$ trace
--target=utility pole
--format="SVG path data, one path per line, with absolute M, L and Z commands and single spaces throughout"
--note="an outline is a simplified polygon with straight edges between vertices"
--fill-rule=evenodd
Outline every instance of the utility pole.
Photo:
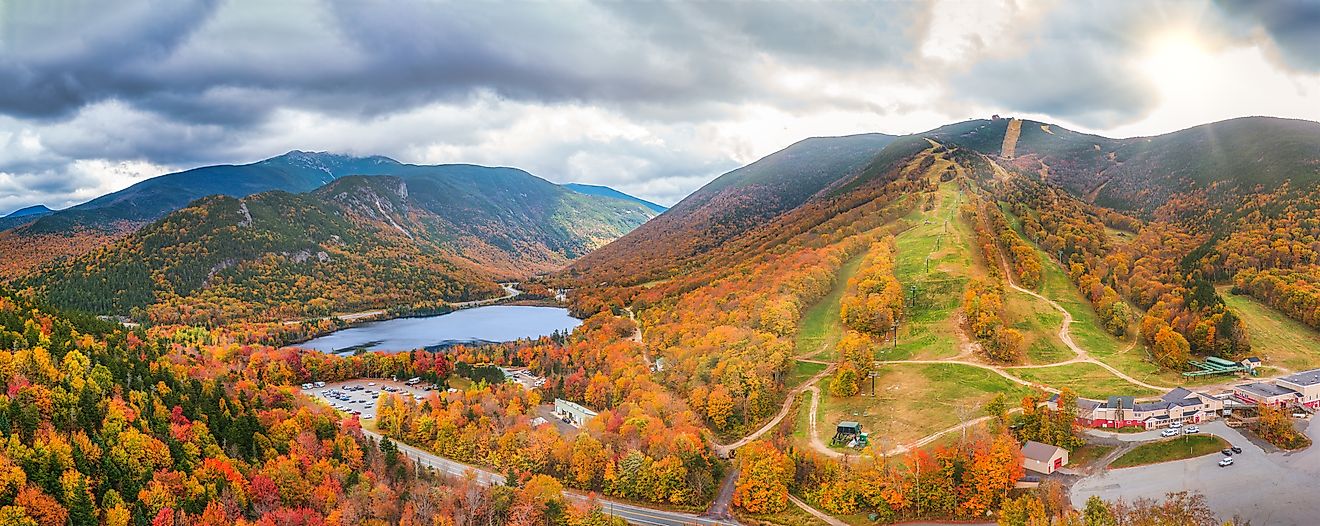
M 893 334 L 893 347 L 896 351 L 897 347 L 897 332 L 899 325 L 896 319 L 892 326 Z

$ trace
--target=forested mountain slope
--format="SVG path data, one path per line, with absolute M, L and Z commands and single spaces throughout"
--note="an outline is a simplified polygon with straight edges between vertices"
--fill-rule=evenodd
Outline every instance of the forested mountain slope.
M 583 194 L 613 197 L 639 202 L 657 213 L 662 213 L 668 209 L 667 207 L 642 199 L 629 195 L 609 187 L 605 186 L 584 184 L 580 183 L 567 183 L 562 185 L 566 188 Z
M 536 249 L 518 239 L 519 233 L 545 225 L 557 230 L 549 241 L 554 250 L 573 258 L 627 231 L 656 214 L 647 204 L 625 194 L 607 195 L 596 192 L 590 202 L 603 203 L 613 212 L 602 213 L 600 207 L 559 206 L 546 201 L 550 195 L 566 205 L 573 201 L 562 188 L 513 168 L 491 168 L 467 165 L 443 165 L 433 166 L 405 164 L 383 156 L 360 157 L 322 152 L 295 151 L 251 164 L 207 166 L 151 178 L 124 189 L 63 210 L 10 218 L 0 218 L 0 240 L 0 252 L 13 255 L 0 262 L 0 280 L 22 276 L 55 259 L 81 255 L 143 227 L 200 198 L 215 195 L 239 198 L 270 191 L 309 193 L 346 175 L 390 175 L 412 178 L 431 208 L 447 207 L 457 215 L 459 209 L 480 217 L 487 236 L 504 237 L 502 250 Z M 561 265 L 564 259 L 539 253 L 528 257 Z M 639 207 L 612 203 L 615 198 L 648 206 L 639 213 Z
M 603 279 L 642 279 L 647 276 L 657 276 L 684 265 L 688 260 L 802 205 L 814 195 L 856 174 L 895 137 L 882 134 L 865 134 L 842 137 L 823 137 L 806 139 L 746 166 L 720 176 L 639 229 L 580 260 L 571 268 L 574 273 L 595 275 Z
M 986 233 L 981 249 L 1003 243 L 1011 268 L 1040 270 L 1034 249 L 1052 259 L 1094 311 L 1102 328 L 1121 338 L 1135 331 L 1157 364 L 1176 373 L 1197 356 L 1243 357 L 1252 350 L 1246 327 L 1219 297 L 1214 285 L 1232 280 L 1299 319 L 1313 321 L 1320 302 L 1320 283 L 1313 279 L 1320 252 L 1320 223 L 1316 215 L 1316 155 L 1320 124 L 1250 117 L 1149 138 L 1112 139 L 1075 132 L 1049 123 L 1003 119 L 965 121 L 914 135 L 865 143 L 829 165 L 812 156 L 814 186 L 795 181 L 796 170 L 774 171 L 799 147 L 818 154 L 804 142 L 718 179 L 656 220 L 572 265 L 562 276 L 578 287 L 575 309 L 584 314 L 630 305 L 639 315 L 656 355 L 665 357 L 664 383 L 691 394 L 695 408 L 716 391 L 749 402 L 708 422 L 717 430 L 738 429 L 765 416 L 776 398 L 803 312 L 829 289 L 841 264 L 885 235 L 912 226 L 899 219 L 905 210 L 930 204 L 935 186 L 953 182 L 982 200 L 974 216 Z M 1020 225 L 1018 233 L 1008 228 L 1010 216 Z M 994 268 L 997 256 L 982 256 Z M 1118 204 L 1117 195 L 1134 196 Z
M 208 196 L 106 247 L 62 264 L 25 282 L 56 304 L 97 313 L 144 315 L 158 321 L 183 319 L 206 323 L 237 319 L 308 316 L 372 308 L 434 309 L 448 302 L 497 296 L 496 280 L 521 279 L 552 270 L 636 227 L 654 214 L 646 206 L 625 200 L 579 194 L 517 170 L 466 165 L 395 166 L 396 176 L 346 176 L 310 193 L 265 192 L 241 199 L 225 196 Z

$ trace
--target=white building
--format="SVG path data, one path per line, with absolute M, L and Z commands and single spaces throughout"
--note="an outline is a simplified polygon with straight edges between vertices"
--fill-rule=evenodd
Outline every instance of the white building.
M 564 422 L 577 427 L 581 427 L 597 415 L 597 413 L 581 405 L 574 402 L 556 398 L 554 404 L 555 405 L 554 414 Z

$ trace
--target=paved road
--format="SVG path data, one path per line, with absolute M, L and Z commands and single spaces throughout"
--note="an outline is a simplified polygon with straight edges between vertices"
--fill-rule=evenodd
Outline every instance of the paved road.
M 1201 424 L 1202 431 L 1222 436 L 1244 451 L 1235 456 L 1235 465 L 1222 468 L 1217 466 L 1220 454 L 1141 467 L 1107 470 L 1082 479 L 1073 486 L 1071 496 L 1074 506 L 1084 506 L 1085 500 L 1093 494 L 1107 500 L 1122 498 L 1130 501 L 1141 497 L 1161 499 L 1167 492 L 1198 491 L 1204 494 L 1211 509 L 1224 521 L 1238 514 L 1256 524 L 1287 526 L 1313 526 L 1320 515 L 1320 499 L 1316 499 L 1316 488 L 1320 487 L 1320 447 L 1315 446 L 1297 453 L 1267 452 L 1221 421 Z M 1306 433 L 1314 439 L 1320 431 L 1320 424 L 1313 418 Z M 1147 433 L 1130 435 L 1116 434 L 1121 441 L 1140 441 Z
M 686 513 L 655 509 L 611 500 L 597 499 L 602 509 L 606 512 L 624 519 L 631 524 L 642 526 L 739 526 L 737 522 L 729 519 L 711 518 Z M 476 481 L 484 485 L 505 484 L 505 477 L 497 473 L 435 455 L 419 448 L 395 441 L 400 451 L 419 464 L 456 477 L 463 477 L 472 474 Z M 577 492 L 565 491 L 566 498 L 577 501 L 587 501 L 590 496 Z M 363 429 L 364 434 L 379 441 L 383 438 L 381 434 Z

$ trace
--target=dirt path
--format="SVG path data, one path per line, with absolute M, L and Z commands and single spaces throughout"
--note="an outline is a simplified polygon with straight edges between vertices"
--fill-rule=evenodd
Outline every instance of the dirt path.
M 777 426 L 789 412 L 797 396 L 804 391 L 809 390 L 819 393 L 814 384 L 826 376 L 832 373 L 837 364 L 829 362 L 829 366 L 790 391 L 777 414 L 769 421 L 756 431 L 730 444 L 711 444 L 717 454 L 724 458 L 728 458 L 730 452 L 755 440 Z M 815 402 L 818 396 L 813 399 L 812 415 L 815 413 Z M 814 415 L 812 419 L 814 430 Z M 817 364 L 826 362 L 813 362 Z
M 655 362 L 652 361 L 649 355 L 649 351 L 645 345 L 643 339 L 641 326 L 637 321 L 634 313 L 631 307 L 623 307 L 628 316 L 635 324 L 635 330 L 629 339 L 641 345 L 644 359 L 647 365 L 653 370 L 655 370 Z
M 825 513 L 815 509 L 791 494 L 787 498 L 795 505 L 822 521 L 832 526 L 850 526 L 848 524 Z
M 1075 358 L 1060 363 L 1037 366 L 1017 366 L 1013 368 L 1054 367 L 1071 363 L 1092 363 L 1108 371 L 1112 374 L 1130 383 L 1146 388 L 1159 391 L 1168 391 L 1171 387 L 1153 385 L 1134 378 L 1101 361 L 1090 356 L 1088 352 L 1075 343 L 1072 337 L 1070 328 L 1074 320 L 1073 316 L 1057 302 L 1034 291 L 1019 286 L 1012 278 L 1012 274 L 1006 261 L 1001 254 L 1000 261 L 1004 271 L 1007 283 L 1012 289 L 1029 295 L 1047 303 L 1060 312 L 1063 318 L 1058 334 L 1059 338 L 1071 350 L 1076 354 Z M 1131 346 L 1121 352 L 1126 352 L 1137 344 L 1133 342 Z

